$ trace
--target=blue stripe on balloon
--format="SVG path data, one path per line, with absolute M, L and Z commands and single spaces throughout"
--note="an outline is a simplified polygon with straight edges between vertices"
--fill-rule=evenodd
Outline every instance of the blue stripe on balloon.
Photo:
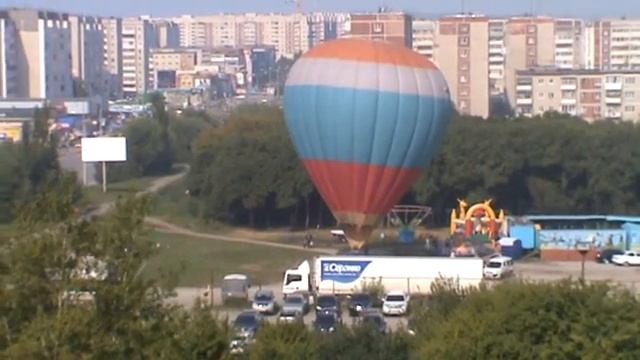
M 284 105 L 287 124 L 299 156 L 304 159 L 331 160 L 401 167 L 421 168 L 428 163 L 438 148 L 448 124 L 451 106 L 448 98 L 436 97 L 358 89 L 310 85 L 291 85 L 286 87 Z

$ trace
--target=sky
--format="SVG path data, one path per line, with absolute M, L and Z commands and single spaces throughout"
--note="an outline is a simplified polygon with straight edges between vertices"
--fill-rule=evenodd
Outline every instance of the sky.
M 431 16 L 446 14 L 459 13 L 464 2 L 465 11 L 490 15 L 519 15 L 529 12 L 533 8 L 536 15 L 574 16 L 586 18 L 611 17 L 640 17 L 640 0 L 304 0 L 304 12 L 313 11 L 374 11 L 382 4 L 394 10 L 401 10 L 415 14 Z M 0 0 L 0 7 L 22 7 L 43 8 L 90 15 L 132 16 L 137 15 L 168 16 L 186 14 L 202 15 L 223 12 L 291 12 L 296 10 L 292 0 Z

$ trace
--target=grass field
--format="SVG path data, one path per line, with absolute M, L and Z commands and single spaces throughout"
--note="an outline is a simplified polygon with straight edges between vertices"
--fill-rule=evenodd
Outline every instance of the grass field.
M 107 184 L 107 192 L 103 194 L 101 185 L 94 185 L 83 188 L 84 194 L 83 204 L 88 205 L 97 205 L 108 202 L 115 201 L 120 196 L 125 196 L 133 195 L 149 186 L 152 182 L 159 177 L 143 177 L 110 184 Z
M 254 285 L 267 284 L 281 281 L 283 272 L 285 269 L 297 266 L 303 259 L 312 257 L 308 253 L 300 251 L 265 247 L 247 244 L 239 244 L 168 234 L 157 232 L 153 232 L 149 235 L 151 240 L 158 244 L 160 248 L 159 253 L 151 259 L 143 271 L 143 276 L 150 276 L 158 273 L 162 270 L 178 270 L 183 266 L 178 286 L 185 286 L 204 287 L 210 280 L 213 274 L 215 284 L 219 284 L 225 274 L 237 272 L 249 275 Z

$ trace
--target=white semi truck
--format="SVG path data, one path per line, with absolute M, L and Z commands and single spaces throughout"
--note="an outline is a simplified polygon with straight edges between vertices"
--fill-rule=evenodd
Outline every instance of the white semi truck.
M 306 260 L 295 269 L 286 270 L 283 281 L 283 292 L 285 296 L 292 293 L 343 294 L 348 295 L 359 291 L 367 284 L 380 282 L 386 291 L 392 291 L 401 290 L 411 294 L 426 294 L 430 292 L 431 285 L 437 278 L 452 279 L 457 280 L 461 286 L 478 286 L 483 278 L 483 260 L 479 258 L 416 257 L 390 256 L 322 256 L 314 259 L 311 263 Z

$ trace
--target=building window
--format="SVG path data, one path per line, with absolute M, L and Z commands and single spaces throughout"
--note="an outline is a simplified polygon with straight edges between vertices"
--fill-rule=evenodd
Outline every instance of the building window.
M 635 84 L 636 82 L 636 78 L 632 76 L 628 76 L 630 77 L 625 78 L 625 83 L 628 84 Z
M 469 37 L 467 36 L 460 36 L 459 39 L 459 45 L 462 46 L 469 46 Z
M 373 33 L 383 33 L 384 29 L 383 24 L 381 23 L 374 23 L 373 26 Z
M 625 91 L 624 93 L 624 97 L 627 99 L 631 99 L 635 97 L 635 92 L 633 91 Z
M 531 34 L 536 32 L 536 26 L 534 25 L 528 25 L 527 28 L 527 32 Z
M 539 92 L 538 95 L 539 98 L 543 98 L 544 96 L 544 92 Z
M 527 44 L 530 45 L 535 45 L 536 41 L 535 42 L 535 37 L 528 37 L 527 40 Z
M 550 99 L 554 99 L 555 95 L 553 92 L 549 92 L 548 94 L 548 98 Z
M 554 83 L 554 79 L 553 78 L 549 78 L 548 82 L 549 84 L 553 84 Z
M 625 106 L 625 111 L 628 112 L 635 112 L 635 106 Z
M 538 84 L 544 84 L 544 79 L 543 78 L 539 78 L 538 80 Z

